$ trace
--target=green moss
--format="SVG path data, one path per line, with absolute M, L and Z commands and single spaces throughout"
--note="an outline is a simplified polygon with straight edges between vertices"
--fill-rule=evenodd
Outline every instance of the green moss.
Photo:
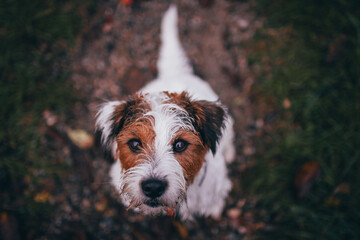
M 42 191 L 41 179 L 47 178 L 52 179 L 61 174 L 58 169 L 64 169 L 64 164 L 49 157 L 48 149 L 43 143 L 43 133 L 40 128 L 43 124 L 42 113 L 46 108 L 58 114 L 64 114 L 75 98 L 70 84 L 66 82 L 68 75 L 67 70 L 60 66 L 55 67 L 54 63 L 59 62 L 66 57 L 67 51 L 75 38 L 80 25 L 80 18 L 76 12 L 80 5 L 86 6 L 91 1 L 61 1 L 55 0 L 49 1 L 1 0 L 0 5 L 0 108 L 0 154 L 1 158 L 0 165 L 0 196 L 1 200 L 0 213 L 8 213 L 17 217 L 20 230 L 21 238 L 25 238 L 30 230 L 37 236 L 46 230 L 44 226 L 53 211 L 47 202 L 35 201 L 36 194 Z
M 252 64 L 257 64 L 266 69 L 259 76 L 259 83 L 255 88 L 265 97 L 275 98 L 277 119 L 272 132 L 267 133 L 271 138 L 257 158 L 257 165 L 253 171 L 253 179 L 249 179 L 251 186 L 249 190 L 261 197 L 258 207 L 266 210 L 268 214 L 268 223 L 274 227 L 272 231 L 265 233 L 268 239 L 359 239 L 360 233 L 357 224 L 360 220 L 360 208 L 356 200 L 360 198 L 360 151 L 358 147 L 360 142 L 359 128 L 360 124 L 360 34 L 360 4 L 355 1 L 268 1 L 258 0 L 259 10 L 268 18 L 267 27 L 257 35 L 257 43 L 252 44 L 255 53 L 249 57 Z M 296 197 L 294 185 L 295 177 L 303 164 L 310 161 L 315 161 L 320 165 L 321 173 L 308 194 L 302 198 Z M 335 193 L 335 189 L 342 183 L 350 185 L 350 193 Z M 282 106 L 284 99 L 288 99 L 292 106 L 287 109 Z M 264 62 L 264 55 L 268 60 Z

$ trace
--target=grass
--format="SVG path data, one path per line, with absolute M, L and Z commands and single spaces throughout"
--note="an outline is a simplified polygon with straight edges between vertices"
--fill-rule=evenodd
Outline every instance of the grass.
M 360 208 L 358 202 L 360 198 L 360 128 L 360 18 L 360 2 L 346 0 L 316 1 L 277 0 L 271 1 L 257 0 L 258 11 L 268 19 L 266 27 L 257 34 L 257 39 L 247 47 L 252 50 L 249 62 L 260 67 L 258 82 L 254 89 L 254 100 L 257 104 L 266 106 L 267 112 L 263 117 L 272 130 L 266 132 L 258 145 L 257 164 L 248 175 L 248 192 L 258 196 L 257 208 L 260 217 L 270 227 L 256 233 L 263 239 L 360 239 Z M 49 1 L 1 0 L 0 5 L 0 114 L 0 185 L 0 203 L 1 225 L 11 225 L 8 234 L 14 238 L 17 233 L 20 239 L 39 238 L 46 234 L 49 220 L 55 208 L 48 200 L 50 192 L 46 191 L 47 184 L 52 181 L 61 184 L 61 175 L 67 172 L 68 163 L 51 155 L 51 143 L 44 142 L 42 113 L 48 109 L 60 116 L 66 114 L 74 98 L 70 86 L 67 82 L 68 73 L 61 63 L 75 38 L 80 25 L 77 11 L 80 6 L 94 6 L 92 1 L 55 0 Z M 317 162 L 321 172 L 318 178 L 311 180 L 309 190 L 303 197 L 298 197 L 294 182 L 300 170 L 307 162 Z
M 0 112 L 0 122 L 1 126 L 0 135 L 0 180 L 1 184 L 0 191 L 1 204 L 0 211 L 3 224 L 9 224 L 13 227 L 17 226 L 21 239 L 39 237 L 46 229 L 47 222 L 53 210 L 48 201 L 39 195 L 47 181 L 57 179 L 67 164 L 58 159 L 54 159 L 50 156 L 48 146 L 44 142 L 42 113 L 46 110 L 50 110 L 59 115 L 64 114 L 74 99 L 70 85 L 66 82 L 68 74 L 61 64 L 77 34 L 79 28 L 80 17 L 77 11 L 80 5 L 91 6 L 85 1 L 78 2 L 70 0 L 65 1 L 55 0 L 49 1 L 1 0 L 0 5 L 0 99 L 1 103 Z M 17 233 L 14 229 L 10 236 L 15 238 Z M 18 223 L 11 222 L 14 216 Z
M 276 115 L 276 121 L 267 121 L 272 127 L 272 131 L 266 132 L 257 157 L 257 166 L 252 170 L 249 191 L 261 198 L 256 208 L 266 211 L 265 219 L 271 228 L 258 234 L 269 239 L 360 239 L 360 230 L 357 225 L 360 221 L 360 208 L 358 204 L 360 197 L 360 151 L 358 147 L 360 142 L 360 67 L 360 4 L 355 1 L 338 0 L 330 1 L 269 1 L 257 0 L 258 11 L 267 17 L 266 27 L 257 34 L 255 43 L 250 43 L 249 47 L 254 51 L 249 57 L 249 63 L 262 67 L 258 77 L 259 82 L 253 91 L 262 96 L 256 98 L 257 104 L 265 104 L 270 110 L 267 115 Z M 302 197 L 298 197 L 294 182 L 301 168 L 308 162 L 317 162 L 321 172 L 319 177 L 308 182 L 303 182 L 303 186 L 310 184 L 310 191 Z

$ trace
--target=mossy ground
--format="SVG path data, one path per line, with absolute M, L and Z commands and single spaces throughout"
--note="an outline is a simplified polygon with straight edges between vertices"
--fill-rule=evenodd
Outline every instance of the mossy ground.
M 150 238 L 155 236 L 181 238 L 194 236 L 198 239 L 219 236 L 236 239 L 240 236 L 251 238 L 258 234 L 258 239 L 358 239 L 360 216 L 358 201 L 360 197 L 360 128 L 360 6 L 358 2 L 342 0 L 330 1 L 255 1 L 251 3 L 266 20 L 266 24 L 246 43 L 238 36 L 247 33 L 248 22 L 240 19 L 238 28 L 217 22 L 217 18 L 224 18 L 223 11 L 233 14 L 227 24 L 236 22 L 236 11 L 243 11 L 239 3 L 232 1 L 211 6 L 210 1 L 199 1 L 207 4 L 199 13 L 191 9 L 194 3 L 180 0 L 178 4 L 189 10 L 189 18 L 194 25 L 182 20 L 179 26 L 189 29 L 184 39 L 190 55 L 197 57 L 195 64 L 216 88 L 234 116 L 239 121 L 236 126 L 238 154 L 237 160 L 242 159 L 242 149 L 247 135 L 251 135 L 256 149 L 254 156 L 250 150 L 245 158 L 253 164 L 243 169 L 243 162 L 236 161 L 230 171 L 235 188 L 228 201 L 230 209 L 220 222 L 202 219 L 192 227 L 167 218 L 149 219 L 127 212 L 98 186 L 83 186 L 74 178 L 68 179 L 69 173 L 74 173 L 74 156 L 63 154 L 62 137 L 46 128 L 44 115 L 50 112 L 67 122 L 73 117 L 74 102 L 92 102 L 88 99 L 78 99 L 93 91 L 89 86 L 83 91 L 87 94 L 76 93 L 69 78 L 73 69 L 65 62 L 83 25 L 84 15 L 100 11 L 95 1 L 42 1 L 2 0 L 0 4 L 0 115 L 0 175 L 1 221 L 2 237 L 28 239 L 49 236 L 49 224 L 54 224 L 53 237 L 79 238 L 136 237 Z M 104 49 L 104 57 L 130 54 L 129 62 L 135 66 L 128 75 L 123 65 L 116 66 L 115 79 L 123 79 L 121 83 L 106 84 L 95 77 L 107 75 L 91 65 L 97 62 L 90 57 L 89 72 L 79 67 L 84 83 L 97 82 L 100 89 L 92 98 L 112 96 L 108 86 L 116 86 L 125 93 L 144 83 L 143 77 L 147 79 L 155 74 L 131 58 L 146 56 L 146 62 L 151 62 L 157 51 L 155 44 L 142 44 L 158 35 L 158 28 L 151 28 L 160 17 L 156 4 L 149 1 L 136 1 L 138 7 L 144 4 L 144 14 L 135 9 L 120 7 L 123 14 L 110 19 L 111 11 L 105 11 L 105 19 L 98 19 L 95 24 L 89 24 L 91 31 L 107 35 L 102 39 L 87 44 L 84 36 L 84 47 Z M 239 49 L 246 49 L 248 64 L 256 74 L 249 101 L 242 99 L 243 84 L 249 76 L 237 72 L 239 67 L 227 60 L 232 56 L 237 64 L 244 61 Z M 222 66 L 217 66 L 208 50 L 192 46 L 189 42 L 197 39 L 199 47 L 205 43 L 220 54 L 225 74 L 218 74 Z M 91 151 L 76 156 L 92 159 L 106 176 L 106 168 L 98 154 Z M 61 202 L 70 202 L 60 211 L 62 222 L 57 223 L 54 214 Z M 110 10 L 119 3 L 129 5 L 132 1 L 103 1 Z M 114 21 L 114 25 L 124 27 L 115 31 L 118 43 L 107 29 Z M 213 29 L 220 32 L 224 25 L 228 28 L 222 37 L 214 38 Z M 253 115 L 247 121 L 245 117 L 248 108 L 253 108 Z M 196 33 L 200 28 L 207 37 L 207 41 Z M 213 21 L 208 20 L 208 10 L 214 12 Z M 253 120 L 257 122 L 246 130 L 248 122 Z M 83 116 L 82 120 L 89 124 L 89 116 Z M 165 9 L 166 2 L 158 4 Z M 140 25 L 136 18 L 144 20 Z M 301 176 L 301 169 L 307 170 Z M 220 79 L 225 75 L 230 79 Z
M 258 208 L 265 209 L 269 222 L 274 229 L 265 233 L 267 239 L 358 239 L 360 234 L 357 224 L 360 220 L 360 210 L 357 200 L 360 196 L 360 152 L 358 146 L 360 142 L 359 128 L 360 124 L 360 4 L 355 1 L 311 1 L 306 2 L 294 1 L 257 1 L 258 8 L 267 18 L 265 28 L 261 30 L 249 46 L 254 52 L 250 53 L 249 61 L 260 66 L 259 81 L 254 89 L 258 95 L 254 98 L 260 103 L 265 101 L 277 119 L 272 128 L 265 136 L 265 141 L 261 143 L 263 151 L 258 153 L 256 166 L 253 171 L 253 177 L 249 179 L 250 184 L 249 191 L 259 195 Z M 300 186 L 296 187 L 295 180 L 301 169 L 307 162 L 315 162 L 314 169 L 309 169 L 308 174 L 315 170 L 320 172 L 316 178 L 307 181 L 299 176 Z M 309 188 L 305 194 L 299 194 L 300 188 Z
M 70 73 L 61 64 L 74 42 L 80 27 L 80 16 L 77 12 L 82 1 L 39 1 L 5 0 L 0 2 L 0 97 L 1 101 L 0 114 L 0 143 L 0 184 L 1 211 L 3 229 L 10 225 L 5 231 L 10 231 L 8 238 L 35 238 L 46 232 L 46 227 L 53 211 L 46 200 L 47 195 L 42 193 L 49 181 L 59 181 L 60 177 L 69 170 L 69 164 L 58 158 L 53 158 L 54 144 L 48 142 L 44 145 L 43 114 L 45 110 L 53 111 L 60 115 L 65 114 L 71 105 L 71 100 L 75 98 L 70 84 L 66 81 Z M 82 7 L 90 6 L 90 1 L 87 1 Z M 13 221 L 14 217 L 18 221 Z

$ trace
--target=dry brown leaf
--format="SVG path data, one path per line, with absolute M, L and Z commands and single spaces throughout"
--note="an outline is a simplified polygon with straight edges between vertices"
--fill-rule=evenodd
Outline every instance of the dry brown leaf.
M 39 202 L 43 203 L 48 201 L 51 197 L 50 193 L 46 192 L 43 192 L 36 194 L 34 198 L 35 202 Z
M 181 223 L 177 221 L 173 221 L 173 224 L 176 228 L 182 239 L 187 239 L 188 237 L 188 232 L 185 226 Z
M 291 106 L 291 101 L 287 98 L 286 97 L 283 101 L 283 106 L 285 109 L 289 109 Z
M 245 234 L 249 231 L 248 230 L 245 226 L 241 226 L 238 228 L 238 232 L 241 234 Z
M 88 149 L 92 147 L 94 143 L 94 137 L 85 131 L 80 129 L 75 129 L 77 130 L 68 129 L 67 132 L 68 136 L 73 143 L 77 146 L 82 149 Z
M 19 233 L 18 230 L 18 225 L 16 217 L 15 217 L 12 215 L 5 212 L 3 212 L 1 213 L 0 222 L 0 239 L 7 240 L 20 239 Z
M 44 118 L 46 123 L 48 126 L 52 126 L 56 124 L 58 120 L 58 117 L 53 113 L 49 110 L 45 110 L 43 113 L 43 118 Z
M 91 201 L 90 203 L 89 199 L 83 199 L 82 203 L 82 207 L 83 206 L 87 208 L 91 207 Z
M 120 1 L 123 5 L 128 6 L 129 6 L 133 5 L 134 1 L 132 0 L 122 0 Z
M 308 194 L 312 186 L 316 179 L 320 176 L 321 172 L 320 167 L 318 163 L 314 161 L 306 163 L 301 167 L 301 168 L 296 177 L 295 180 L 294 184 L 297 192 L 297 196 L 299 197 L 303 197 Z
M 340 205 L 340 200 L 337 198 L 330 196 L 332 197 L 330 197 L 325 200 L 325 204 L 329 206 L 335 206 L 335 207 Z
M 231 219 L 235 219 L 239 217 L 241 215 L 242 211 L 241 209 L 236 208 L 232 208 L 227 211 L 227 216 Z
M 103 200 L 103 201 L 95 203 L 95 206 L 94 204 L 96 211 L 100 212 L 104 212 L 106 209 L 108 204 L 106 200 Z
M 246 203 L 246 199 L 244 198 L 242 199 L 241 199 L 237 202 L 237 206 L 240 208 L 244 207 L 245 203 Z
M 342 34 L 334 40 L 332 44 L 329 46 L 327 55 L 326 57 L 326 61 L 328 62 L 332 62 L 339 58 L 341 55 L 344 49 L 344 45 L 345 45 L 348 38 L 347 37 L 347 36 Z
M 334 194 L 339 194 L 337 193 L 346 194 L 350 194 L 350 185 L 347 183 L 342 183 L 338 185 L 334 191 Z

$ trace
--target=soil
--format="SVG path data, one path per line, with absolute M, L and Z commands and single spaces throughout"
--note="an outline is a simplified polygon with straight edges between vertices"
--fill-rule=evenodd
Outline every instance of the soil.
M 264 226 L 257 222 L 251 210 L 253 200 L 247 198 L 242 189 L 243 172 L 251 163 L 251 157 L 255 152 L 252 137 L 263 124 L 254 111 L 250 100 L 250 90 L 255 81 L 253 71 L 249 66 L 247 60 L 247 51 L 244 47 L 244 42 L 249 41 L 255 32 L 263 24 L 251 9 L 251 1 L 206 1 L 180 0 L 175 2 L 179 13 L 179 30 L 182 44 L 198 75 L 210 84 L 218 94 L 222 103 L 227 106 L 235 121 L 236 138 L 235 142 L 237 153 L 235 161 L 229 167 L 229 174 L 233 184 L 233 188 L 222 216 L 218 219 L 198 217 L 195 222 L 182 222 L 176 217 L 160 216 L 154 217 L 141 215 L 125 209 L 118 200 L 118 194 L 109 183 L 108 172 L 112 160 L 104 158 L 101 150 L 96 146 L 85 150 L 74 145 L 68 151 L 75 168 L 74 172 L 64 180 L 55 215 L 50 224 L 49 235 L 59 239 L 238 239 L 251 239 L 253 231 Z M 163 14 L 169 6 L 169 1 L 140 1 L 110 0 L 100 2 L 97 11 L 87 20 L 87 24 L 79 35 L 76 46 L 69 60 L 69 65 L 72 69 L 70 80 L 74 86 L 79 100 L 74 104 L 70 115 L 64 120 L 64 124 L 72 129 L 82 129 L 93 134 L 97 106 L 107 100 L 119 100 L 136 91 L 157 76 L 156 66 L 160 41 L 160 22 Z

